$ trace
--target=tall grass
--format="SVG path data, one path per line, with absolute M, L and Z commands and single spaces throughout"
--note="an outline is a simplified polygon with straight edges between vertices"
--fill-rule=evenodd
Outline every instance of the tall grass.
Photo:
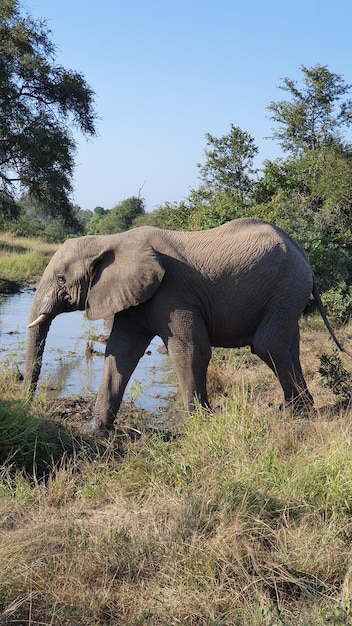
M 0 233 L 0 289 L 6 289 L 6 285 L 10 282 L 22 284 L 34 278 L 38 278 L 42 273 L 49 260 L 57 248 L 58 245 L 48 244 L 38 239 L 30 238 L 19 238 L 14 236 L 9 233 Z
M 208 416 L 201 412 L 185 417 L 180 434 L 168 438 L 145 431 L 139 440 L 129 441 L 116 434 L 92 457 L 76 439 L 74 455 L 53 466 L 45 481 L 34 481 L 21 470 L 11 479 L 12 499 L 7 495 L 5 507 L 0 509 L 0 613 L 3 624 L 59 624 L 208 625 L 297 625 L 350 624 L 351 572 L 352 505 L 351 412 L 312 419 L 297 418 L 268 409 L 256 418 L 247 392 L 239 385 L 221 413 Z
M 22 470 L 36 474 L 42 473 L 51 462 L 58 450 L 56 443 L 53 437 L 56 432 L 50 422 L 43 419 L 39 419 L 30 414 L 30 410 L 27 404 L 23 401 L 16 402 L 2 399 L 0 407 L 0 466 L 14 468 L 18 467 Z

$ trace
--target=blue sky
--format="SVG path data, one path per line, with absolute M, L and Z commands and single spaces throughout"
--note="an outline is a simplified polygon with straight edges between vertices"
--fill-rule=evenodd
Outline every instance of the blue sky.
M 280 155 L 279 146 L 269 139 L 272 124 L 268 117 L 267 105 L 284 98 L 286 93 L 277 88 L 285 75 L 300 81 L 302 66 L 327 65 L 330 71 L 342 75 L 347 83 L 352 83 L 351 42 L 352 0 L 298 0 L 292 1 L 264 0 L 180 0 L 173 2 L 152 0 L 22 0 L 22 6 L 35 18 L 45 19 L 52 33 L 51 37 L 57 48 L 57 62 L 65 67 L 82 72 L 96 94 L 97 125 L 98 137 L 89 141 L 79 135 L 73 199 L 82 209 L 93 209 L 98 205 L 108 209 L 127 197 L 138 194 L 141 187 L 148 211 L 163 203 L 183 200 L 197 183 L 198 169 L 196 164 L 203 159 L 206 132 L 218 137 L 229 132 L 231 123 L 250 133 L 259 149 L 258 167 L 266 158 L 273 159 Z

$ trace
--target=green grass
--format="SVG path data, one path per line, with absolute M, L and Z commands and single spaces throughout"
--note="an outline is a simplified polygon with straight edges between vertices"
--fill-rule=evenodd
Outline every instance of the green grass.
M 8 288 L 9 283 L 23 284 L 30 280 L 36 279 L 40 277 L 48 262 L 58 246 L 51 244 L 47 244 L 39 240 L 30 238 L 17 238 L 8 233 L 0 233 L 0 293 Z
M 58 447 L 52 436 L 56 433 L 51 422 L 40 419 L 31 415 L 29 407 L 24 401 L 13 401 L 2 399 L 0 407 L 0 467 L 13 470 L 19 469 L 35 475 L 44 471 L 51 463 L 53 458 L 58 452 Z

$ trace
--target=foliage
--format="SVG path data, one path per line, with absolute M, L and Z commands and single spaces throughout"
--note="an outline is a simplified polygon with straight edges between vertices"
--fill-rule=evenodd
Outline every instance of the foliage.
M 274 223 L 290 234 L 301 246 L 314 269 L 320 288 L 323 292 L 333 289 L 340 289 L 344 283 L 344 290 L 351 285 L 352 257 L 352 239 L 350 230 L 339 211 L 330 212 L 323 207 L 319 210 L 316 206 L 313 199 L 307 194 L 300 194 L 279 189 L 269 202 L 254 207 L 253 211 L 255 215 Z M 336 221 L 332 221 L 334 215 Z
M 186 202 L 189 212 L 188 229 L 204 229 L 218 226 L 230 220 L 248 214 L 251 204 L 257 171 L 254 166 L 254 160 L 258 151 L 250 134 L 231 124 L 230 131 L 219 138 L 207 133 L 206 138 L 207 144 L 204 152 L 205 160 L 202 164 L 198 162 L 200 184 L 198 188 L 191 190 Z
M 5 224 L 7 232 L 11 232 L 16 235 L 22 237 L 39 237 L 44 241 L 55 243 L 60 243 L 69 237 L 84 235 L 87 222 L 92 216 L 91 211 L 85 211 L 76 205 L 71 205 L 70 212 L 70 222 L 68 223 L 62 216 L 56 217 L 51 216 L 46 210 L 46 207 L 37 201 L 32 197 L 28 195 L 22 197 L 18 204 L 18 213 L 17 217 L 7 220 Z
M 134 227 L 145 225 L 174 230 L 189 229 L 189 224 L 190 208 L 185 202 L 175 203 L 165 202 L 165 203 L 153 211 L 149 212 L 137 217 L 133 222 Z
M 296 82 L 286 77 L 281 88 L 289 93 L 291 99 L 273 103 L 268 107 L 273 121 L 280 125 L 273 135 L 290 154 L 288 158 L 265 162 L 262 176 L 256 185 L 254 213 L 277 224 L 289 232 L 301 245 L 313 267 L 321 290 L 327 294 L 325 299 L 330 311 L 340 322 L 347 322 L 352 312 L 351 299 L 352 275 L 352 157 L 351 146 L 345 141 L 342 133 L 352 124 L 352 101 L 347 97 L 352 85 L 346 84 L 340 75 L 331 73 L 326 66 L 317 65 L 310 69 L 302 65 L 303 87 L 299 88 Z
M 285 77 L 280 88 L 290 94 L 291 100 L 285 100 L 271 103 L 268 108 L 271 113 L 271 119 L 280 125 L 278 129 L 274 130 L 273 137 L 278 139 L 283 149 L 292 152 L 308 149 L 313 150 L 332 145 L 341 145 L 340 131 L 350 126 L 352 122 L 352 101 L 346 97 L 352 86 L 346 84 L 341 75 L 331 73 L 327 67 L 318 64 L 310 69 L 302 65 L 301 69 L 303 74 L 303 87 L 300 89 L 295 80 Z
M 99 224 L 103 216 L 108 215 L 109 211 L 100 206 L 95 207 L 93 212 L 88 212 L 89 214 L 87 218 L 84 223 L 85 229 L 85 234 L 96 234 L 99 230 Z
M 93 108 L 93 92 L 80 73 L 64 69 L 55 62 L 55 48 L 50 38 L 50 33 L 45 22 L 33 20 L 30 16 L 23 14 L 18 0 L 3 0 L 0 7 L 0 133 L 1 139 L 0 162 L 0 220 L 7 220 L 9 216 L 18 214 L 17 196 L 25 190 L 45 206 L 48 213 L 53 216 L 62 216 L 68 223 L 71 219 L 71 205 L 69 201 L 76 143 L 69 127 L 73 125 L 85 134 L 91 136 L 95 134 L 95 114 Z
M 349 322 L 352 316 L 352 286 L 349 280 L 347 285 L 346 281 L 341 281 L 338 285 L 324 292 L 324 304 L 330 315 L 334 317 L 335 321 L 343 325 Z M 336 250 L 336 257 L 337 262 L 341 263 L 341 257 Z M 350 255 L 348 261 L 344 267 L 351 267 Z
M 253 213 L 280 226 L 295 238 L 304 250 L 313 267 L 321 290 L 330 294 L 326 299 L 330 306 L 330 310 L 340 322 L 345 322 L 352 313 L 350 292 L 352 271 L 352 163 L 350 150 L 331 145 L 326 147 L 305 150 L 284 160 L 265 163 L 262 177 L 258 182 L 255 194 L 257 203 L 253 207 Z
M 245 207 L 240 199 L 235 197 L 226 190 L 220 190 L 213 194 L 201 187 L 197 190 L 193 190 L 189 196 L 190 216 L 188 225 L 191 230 L 202 230 L 219 226 L 227 221 L 241 217 L 248 214 L 250 210 L 248 205 Z
M 335 354 L 330 356 L 324 353 L 320 358 L 320 363 L 319 372 L 323 378 L 325 385 L 329 387 L 335 395 L 340 396 L 341 400 L 347 404 L 351 401 L 352 395 L 352 383 L 351 376 L 348 371 L 344 367 L 341 358 Z
M 86 225 L 87 234 L 110 234 L 122 232 L 130 229 L 137 218 L 145 214 L 144 200 L 139 197 L 133 196 L 122 201 L 110 210 L 96 211 L 94 213 L 88 221 Z
M 200 178 L 203 182 L 206 188 L 215 191 L 226 191 L 239 199 L 244 204 L 251 192 L 254 176 L 257 172 L 253 164 L 254 159 L 258 152 L 258 148 L 254 145 L 254 140 L 249 133 L 231 124 L 230 132 L 218 138 L 208 133 L 206 134 L 207 146 L 204 153 L 206 158 L 204 164 L 198 164 L 200 174 Z

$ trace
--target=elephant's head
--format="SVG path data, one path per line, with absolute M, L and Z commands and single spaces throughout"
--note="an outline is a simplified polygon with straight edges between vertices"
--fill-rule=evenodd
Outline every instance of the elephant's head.
M 141 228 L 131 231 L 115 235 L 83 237 L 66 241 L 55 254 L 45 270 L 34 297 L 29 317 L 25 374 L 25 384 L 34 393 L 40 372 L 43 352 L 47 334 L 52 320 L 60 313 L 86 309 L 87 317 L 92 320 L 108 317 L 133 306 L 137 306 L 151 298 L 157 289 L 164 275 L 164 270 L 158 254 L 147 240 L 149 229 Z

